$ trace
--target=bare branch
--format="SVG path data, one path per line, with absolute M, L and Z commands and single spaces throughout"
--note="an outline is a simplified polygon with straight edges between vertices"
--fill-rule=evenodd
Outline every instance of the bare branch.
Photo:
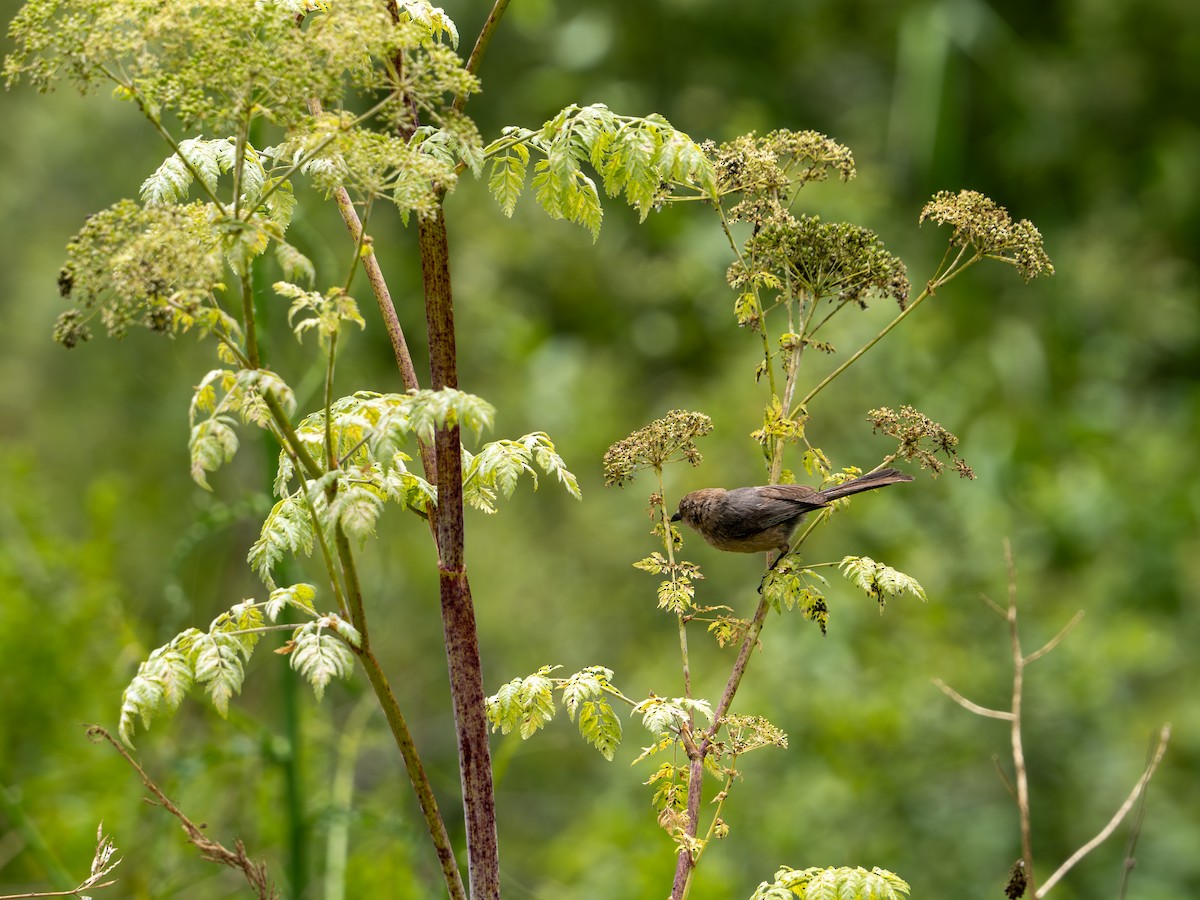
M 933 683 L 948 696 L 964 708 L 971 712 L 981 716 L 999 719 L 1007 721 L 1012 721 L 1014 717 L 1011 712 L 996 710 L 980 706 L 967 699 L 950 687 L 940 679 L 934 678 Z
M 92 862 L 90 875 L 75 888 L 71 890 L 34 892 L 0 895 L 0 900 L 27 900 L 31 898 L 72 897 L 81 898 L 85 890 L 95 890 L 108 887 L 117 883 L 117 879 L 102 881 L 123 860 L 119 857 L 113 862 L 112 857 L 117 850 L 110 838 L 104 835 L 102 821 L 97 830 L 97 848 Z
M 120 742 L 115 739 L 107 730 L 97 725 L 90 725 L 87 729 L 88 737 L 94 741 L 107 740 L 139 775 L 146 790 L 153 795 L 159 804 L 178 820 L 187 836 L 187 840 L 197 848 L 203 859 L 240 871 L 261 900 L 276 900 L 279 895 L 267 876 L 265 863 L 256 863 L 247 856 L 243 843 L 239 840 L 235 842 L 235 849 L 231 850 L 207 837 L 200 826 L 191 821 L 163 792 L 151 779 Z
M 993 754 L 992 760 L 998 776 L 1011 796 L 1016 799 L 1016 791 L 1015 787 L 1012 783 L 1007 774 L 1002 768 L 998 754 Z
M 1079 861 L 1109 837 L 1129 812 L 1142 794 L 1164 756 L 1171 735 L 1171 727 L 1168 722 L 1161 728 L 1158 744 L 1152 759 L 1125 801 L 1105 827 L 1093 838 L 1081 847 L 1059 867 L 1035 893 L 1034 897 L 1041 898 Z
M 1002 618 L 1007 618 L 1007 611 L 997 603 L 985 594 L 981 594 L 979 598 L 983 601 Z
M 1028 664 L 1038 659 L 1053 650 L 1079 622 L 1084 616 L 1084 610 L 1079 610 L 1075 615 L 1053 638 L 1040 648 L 1024 658 L 1024 663 Z

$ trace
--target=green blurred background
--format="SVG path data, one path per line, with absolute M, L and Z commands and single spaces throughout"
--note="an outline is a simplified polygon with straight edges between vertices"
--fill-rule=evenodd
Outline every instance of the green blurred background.
M 1200 752 L 1197 485 L 1191 478 L 1200 409 L 1196 248 L 1200 240 L 1200 7 L 1190 0 L 1005 2 L 620 0 L 596 5 L 514 0 L 483 67 L 484 93 L 469 105 L 487 139 L 507 124 L 538 125 L 568 102 L 604 102 L 621 113 L 659 112 L 697 139 L 725 140 L 750 130 L 816 128 L 852 147 L 860 177 L 803 191 L 803 208 L 874 228 L 923 284 L 947 236 L 915 218 L 934 190 L 976 188 L 1040 227 L 1058 274 L 1025 286 L 1008 266 L 982 265 L 937 295 L 813 406 L 809 436 L 840 465 L 873 466 L 890 444 L 869 432 L 866 409 L 910 403 L 958 434 L 979 480 L 927 479 L 858 501 L 809 546 L 812 561 L 870 554 L 919 578 L 930 601 L 894 600 L 883 614 L 844 583 L 833 584 L 828 638 L 794 616 L 771 619 L 737 705 L 787 730 L 791 747 L 749 755 L 725 814 L 733 833 L 704 857 L 693 898 L 745 897 L 780 864 L 885 866 L 908 879 L 915 897 L 997 898 L 1019 846 L 1015 810 L 991 760 L 1010 765 L 1006 725 L 966 714 L 930 684 L 938 676 L 983 705 L 1007 705 L 1011 670 L 1006 628 L 978 596 L 1005 597 L 1004 539 L 1012 540 L 1027 651 L 1047 640 L 1081 608 L 1087 615 L 1064 644 L 1028 671 L 1025 724 L 1040 879 L 1105 823 L 1137 779 L 1153 731 L 1171 720 L 1175 737 L 1151 789 L 1129 896 L 1153 900 L 1200 896 Z M 80 722 L 116 723 L 120 692 L 150 649 L 245 597 L 264 594 L 242 561 L 263 513 L 271 452 L 247 431 L 239 459 L 203 494 L 187 477 L 187 408 L 192 386 L 214 364 L 210 346 L 137 332 L 65 352 L 50 340 L 63 247 L 88 214 L 135 192 L 166 151 L 129 104 L 21 88 L 0 95 L 0 808 L 0 893 L 43 888 L 85 875 L 100 819 L 121 850 L 120 883 L 100 896 L 205 898 L 243 895 L 239 881 L 198 860 L 164 812 L 141 803 L 138 781 L 108 747 L 89 745 Z M 524 202 L 509 223 L 479 183 L 463 182 L 448 203 L 464 387 L 496 403 L 499 437 L 546 429 L 584 486 L 582 505 L 546 483 L 537 495 L 525 489 L 494 518 L 470 514 L 468 548 L 489 691 L 546 663 L 610 665 L 628 695 L 680 693 L 674 623 L 654 608 L 655 581 L 629 565 L 653 549 L 644 512 L 650 482 L 605 490 L 598 465 L 606 446 L 673 407 L 702 410 L 715 419 L 701 470 L 672 469 L 669 492 L 758 481 L 762 462 L 749 438 L 766 397 L 752 381 L 756 338 L 734 326 L 722 236 L 701 208 L 668 209 L 647 220 L 611 202 L 599 242 Z M 378 716 L 355 738 L 362 683 L 335 685 L 319 705 L 274 655 L 261 651 L 227 722 L 197 702 L 140 736 L 139 758 L 169 794 L 221 841 L 241 837 L 294 897 L 321 898 L 329 834 L 350 828 L 347 896 L 436 897 L 440 883 L 406 783 Z M 495 738 L 504 892 L 512 898 L 653 897 L 668 894 L 673 847 L 653 822 L 647 765 L 629 766 L 647 739 L 633 722 L 614 764 L 583 745 L 564 718 L 534 740 Z M 362 559 L 379 645 L 454 833 L 459 835 L 458 782 L 430 543 L 420 521 L 391 517 Z M 382 213 L 372 221 L 378 251 L 418 357 L 423 329 L 413 232 Z M 685 549 L 707 572 L 700 599 L 751 610 L 759 560 L 719 555 L 696 542 Z M 340 362 L 341 388 L 399 389 L 385 337 L 370 314 L 367 333 L 350 337 Z M 331 209 L 304 193 L 291 238 L 339 281 L 348 246 Z M 1126 827 L 1053 892 L 1063 898 L 1116 897 Z M 312 402 L 311 354 L 275 327 L 272 362 Z M 883 304 L 839 324 L 833 340 L 847 353 L 891 318 Z M 699 691 L 716 696 L 731 655 L 694 639 Z M 478 2 L 446 3 L 469 46 L 488 9 Z M 333 782 L 353 764 L 356 794 L 349 820 L 332 811 Z M 0 0 L 6 23 L 18 4 Z

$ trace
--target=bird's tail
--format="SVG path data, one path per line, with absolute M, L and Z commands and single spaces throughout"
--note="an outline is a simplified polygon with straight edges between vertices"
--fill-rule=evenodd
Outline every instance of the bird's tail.
M 817 494 L 823 501 L 829 501 L 860 492 L 870 490 L 900 482 L 909 482 L 913 480 L 912 476 L 893 468 L 886 468 L 871 472 L 849 481 L 822 490 Z

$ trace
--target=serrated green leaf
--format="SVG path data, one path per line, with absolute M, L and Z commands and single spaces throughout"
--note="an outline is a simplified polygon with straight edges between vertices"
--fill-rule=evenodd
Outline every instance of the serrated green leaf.
M 485 711 L 493 731 L 499 730 L 506 735 L 517 728 L 523 739 L 527 739 L 553 718 L 555 711 L 553 699 L 553 682 L 548 676 L 555 667 L 545 666 L 523 679 L 513 679 L 485 701 Z
M 867 557 L 846 556 L 839 564 L 839 569 L 844 576 L 882 606 L 887 598 L 905 592 L 911 593 L 923 601 L 927 599 L 924 589 L 916 580 L 910 576 Z
M 580 733 L 588 743 L 595 747 L 605 759 L 611 762 L 620 743 L 622 730 L 619 718 L 605 698 L 594 700 L 584 701 L 579 710 L 578 724 Z
M 244 668 L 242 658 L 244 647 L 237 637 L 219 632 L 196 635 L 190 654 L 195 673 L 195 683 L 203 687 L 214 707 L 223 718 L 227 717 L 229 703 L 233 695 L 239 693 L 244 679 Z
M 236 453 L 239 443 L 231 418 L 224 416 L 215 416 L 201 422 L 192 428 L 189 440 L 189 449 L 191 460 L 191 474 L 194 481 L 205 490 L 211 490 L 204 473 L 216 471 L 222 465 L 230 461 Z
M 315 267 L 310 259 L 289 243 L 281 239 L 277 239 L 275 243 L 275 256 L 285 278 L 289 280 L 301 279 L 310 285 L 315 281 Z
M 335 677 L 346 678 L 353 671 L 354 661 L 353 655 L 342 640 L 322 629 L 319 623 L 313 622 L 300 627 L 293 634 L 290 661 L 291 667 L 310 683 L 318 700 L 322 699 L 326 686 Z
M 271 591 L 269 598 L 263 609 L 264 615 L 272 621 L 276 621 L 283 610 L 290 606 L 310 614 L 315 613 L 314 600 L 317 591 L 314 586 L 306 583 L 299 583 L 283 588 L 277 588 Z
M 287 553 L 311 555 L 314 544 L 314 535 L 311 518 L 302 498 L 297 494 L 283 498 L 276 503 L 264 521 L 259 538 L 251 547 L 247 558 L 252 568 L 264 583 L 272 585 L 272 569 Z
M 493 159 L 489 183 L 489 188 L 506 216 L 511 218 L 515 210 L 516 204 L 524 188 L 529 158 L 529 149 L 520 143 L 508 148 L 503 155 Z
M 132 738 L 137 720 L 141 721 L 143 728 L 148 728 L 152 719 L 159 713 L 171 714 L 176 711 L 194 682 L 195 675 L 193 666 L 184 649 L 200 631 L 190 628 L 168 644 L 153 651 L 147 659 L 139 665 L 137 674 L 123 692 L 120 712 L 119 733 L 126 744 L 133 746 Z

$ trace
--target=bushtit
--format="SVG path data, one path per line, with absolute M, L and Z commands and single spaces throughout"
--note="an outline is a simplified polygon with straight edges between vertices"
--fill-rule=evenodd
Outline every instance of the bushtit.
M 794 531 L 808 512 L 819 509 L 838 498 L 900 482 L 913 481 L 912 477 L 893 468 L 884 468 L 820 491 L 805 485 L 773 485 L 732 489 L 712 488 L 697 490 L 683 497 L 671 522 L 682 521 L 697 532 L 709 543 L 719 550 L 748 553 L 781 550 L 771 569 L 790 550 L 789 541 Z

